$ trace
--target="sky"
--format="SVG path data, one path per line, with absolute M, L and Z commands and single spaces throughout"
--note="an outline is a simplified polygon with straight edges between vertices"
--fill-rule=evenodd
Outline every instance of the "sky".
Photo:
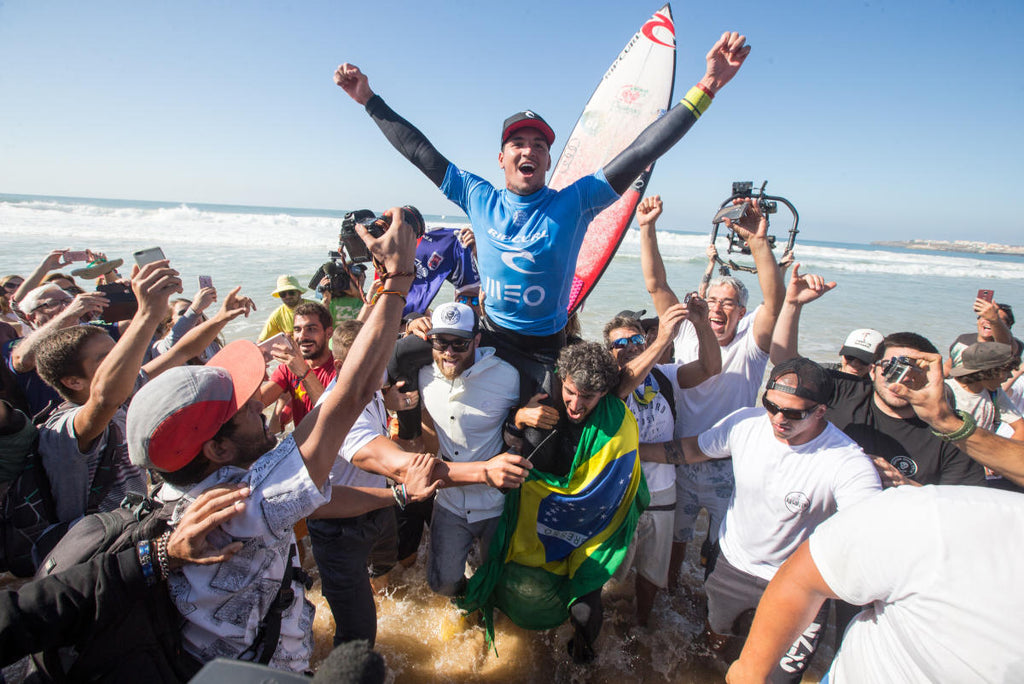
M 0 0 L 0 193 L 334 209 L 414 204 L 427 214 L 459 215 L 459 210 L 388 144 L 363 110 L 332 83 L 333 69 L 346 60 L 363 68 L 375 92 L 415 125 L 454 163 L 501 185 L 497 160 L 501 121 L 516 110 L 536 109 L 557 131 L 553 160 L 608 65 L 660 3 L 550 0 L 534 4 L 456 0 L 446 2 L 238 1 L 215 0 L 129 1 Z M 724 30 L 738 30 L 754 47 L 744 67 L 685 138 L 658 162 L 648 191 L 664 197 L 663 228 L 704 231 L 735 180 L 768 181 L 768 191 L 791 199 L 801 214 L 801 238 L 843 242 L 923 238 L 1024 244 L 1024 212 L 1012 209 L 1024 165 L 1024 58 L 1019 50 L 1024 4 L 1019 1 L 740 1 L 673 3 L 677 42 L 676 101 L 703 75 L 705 53 Z

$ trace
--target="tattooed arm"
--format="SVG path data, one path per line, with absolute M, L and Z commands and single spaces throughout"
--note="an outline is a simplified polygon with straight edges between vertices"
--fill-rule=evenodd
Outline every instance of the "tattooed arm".
M 696 436 L 664 442 L 641 444 L 639 453 L 642 461 L 679 465 L 684 463 L 692 464 L 711 460 L 699 449 Z

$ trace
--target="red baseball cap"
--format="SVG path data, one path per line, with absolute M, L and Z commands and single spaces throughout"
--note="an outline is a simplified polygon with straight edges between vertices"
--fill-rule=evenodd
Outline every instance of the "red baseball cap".
M 133 397 L 127 415 L 127 439 L 130 461 L 137 466 L 164 472 L 177 471 L 192 461 L 206 442 L 246 404 L 259 387 L 265 376 L 265 363 L 262 353 L 256 345 L 246 340 L 238 340 L 227 345 L 204 366 L 186 366 L 170 369 L 143 386 Z

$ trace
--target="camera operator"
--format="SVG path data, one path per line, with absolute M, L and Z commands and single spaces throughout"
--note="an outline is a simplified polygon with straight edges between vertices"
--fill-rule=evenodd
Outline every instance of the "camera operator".
M 886 336 L 875 350 L 874 360 L 867 378 L 857 378 L 832 370 L 836 391 L 828 404 L 827 419 L 841 429 L 873 457 L 885 486 L 943 484 L 959 484 L 985 486 L 984 470 L 951 442 L 935 435 L 926 423 L 917 417 L 908 400 L 891 388 L 898 384 L 915 390 L 924 384 L 923 372 L 913 365 L 904 373 L 894 376 L 887 369 L 896 369 L 900 358 L 922 353 L 937 354 L 937 350 L 929 340 L 914 332 L 898 332 Z M 821 286 L 822 279 L 816 275 L 799 275 L 799 264 L 795 264 L 782 309 L 772 338 L 772 358 L 777 362 L 798 356 L 797 339 L 800 312 L 804 304 L 814 301 L 831 289 Z
M 335 323 L 357 318 L 364 303 L 365 265 L 349 262 L 342 253 L 333 251 L 329 254 L 331 259 L 320 266 L 309 282 L 309 288 L 315 290 L 320 295 L 322 305 L 328 308 Z

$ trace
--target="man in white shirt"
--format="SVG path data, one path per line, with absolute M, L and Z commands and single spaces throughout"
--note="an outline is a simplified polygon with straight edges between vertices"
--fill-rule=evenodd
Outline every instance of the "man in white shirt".
M 1024 663 L 1020 656 L 1019 637 L 1024 598 L 1019 586 L 1024 567 L 1024 547 L 999 541 L 1024 537 L 1024 496 L 977 487 L 937 485 L 891 488 L 866 505 L 843 511 L 821 525 L 783 566 L 765 591 L 740 659 L 731 666 L 726 680 L 732 684 L 764 681 L 781 654 L 827 598 L 839 598 L 864 607 L 846 631 L 827 678 L 834 684 L 850 682 L 1012 682 L 1024 679 Z
M 469 306 L 449 301 L 437 308 L 432 316 L 428 337 L 433 348 L 433 363 L 419 370 L 419 382 L 424 424 L 436 431 L 439 456 L 445 461 L 479 464 L 480 484 L 441 489 L 436 496 L 430 532 L 430 559 L 427 582 L 433 591 L 449 596 L 461 594 L 465 584 L 465 563 L 475 542 L 479 542 L 482 560 L 486 560 L 490 539 L 496 528 L 504 506 L 504 494 L 497 488 L 520 485 L 532 466 L 525 458 L 506 452 L 503 434 L 506 417 L 519 401 L 519 373 L 515 368 L 495 355 L 493 348 L 479 347 L 480 335 L 475 313 Z
M 748 290 L 739 279 L 732 277 L 719 278 L 711 282 L 706 293 L 709 322 L 721 348 L 722 370 L 695 387 L 683 390 L 676 397 L 678 412 L 674 437 L 695 437 L 738 408 L 754 406 L 768 361 L 772 332 L 782 306 L 785 287 L 767 237 L 768 222 L 755 201 L 745 199 L 746 213 L 736 222 L 726 219 L 727 226 L 747 242 L 755 264 L 764 304 L 747 314 Z M 733 490 L 732 468 L 725 460 L 703 463 L 678 465 L 676 469 L 677 506 L 675 512 L 675 529 L 669 573 L 669 588 L 675 587 L 688 542 L 693 538 L 696 519 L 702 507 L 709 512 L 708 540 L 713 543 Z M 656 237 L 655 224 L 662 211 L 661 198 L 654 196 L 645 199 L 637 209 L 641 238 L 641 263 L 647 288 L 660 317 L 679 300 L 669 285 Z M 683 324 L 675 346 L 676 363 L 691 362 L 699 358 L 698 334 L 693 325 Z
M 882 491 L 875 465 L 854 442 L 824 418 L 826 402 L 834 392 L 831 376 L 813 361 L 799 357 L 782 363 L 772 369 L 762 400 L 763 408 L 746 408 L 735 411 L 702 435 L 664 444 L 668 461 L 673 449 L 681 449 L 687 463 L 714 458 L 732 458 L 736 486 L 719 532 L 720 552 L 708 562 L 712 570 L 704 587 L 708 596 L 709 626 L 712 648 L 720 651 L 730 642 L 723 635 L 744 637 L 761 594 L 779 567 L 813 531 L 816 526 L 833 514 Z M 799 681 L 815 650 L 826 613 L 824 609 L 779 662 L 771 681 Z

